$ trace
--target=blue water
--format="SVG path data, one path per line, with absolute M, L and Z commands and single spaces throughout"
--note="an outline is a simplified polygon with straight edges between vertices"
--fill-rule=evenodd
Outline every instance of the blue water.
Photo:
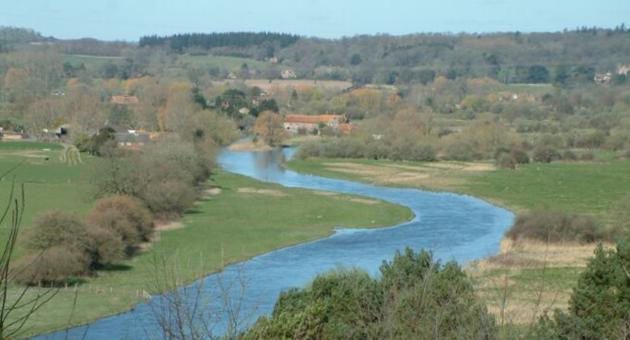
M 339 229 L 335 235 L 321 240 L 274 251 L 228 267 L 221 273 L 211 275 L 174 294 L 153 297 L 148 303 L 139 304 L 131 311 L 115 316 L 104 318 L 88 325 L 40 337 L 53 339 L 74 338 L 101 339 L 129 339 L 160 338 L 157 315 L 166 316 L 164 302 L 175 297 L 187 300 L 189 306 L 198 303 L 196 318 L 204 320 L 195 324 L 211 327 L 213 334 L 224 334 L 228 328 L 228 320 L 237 320 L 237 327 L 243 327 L 255 322 L 258 316 L 270 313 L 280 292 L 291 287 L 304 287 L 319 273 L 340 267 L 359 267 L 375 275 L 383 260 L 391 259 L 395 252 L 408 246 L 418 250 L 423 248 L 432 250 L 434 255 L 444 261 L 453 260 L 463 263 L 497 253 L 502 236 L 513 222 L 513 214 L 479 199 L 458 194 L 426 192 L 414 189 L 390 188 L 301 174 L 284 169 L 281 164 L 284 159 L 290 157 L 295 150 L 286 149 L 263 153 L 224 151 L 219 158 L 220 165 L 227 171 L 286 186 L 353 194 L 375 198 L 407 206 L 415 213 L 415 219 L 394 227 L 379 229 Z M 238 315 L 231 318 L 226 315 Z M 228 313 L 225 306 L 230 306 Z

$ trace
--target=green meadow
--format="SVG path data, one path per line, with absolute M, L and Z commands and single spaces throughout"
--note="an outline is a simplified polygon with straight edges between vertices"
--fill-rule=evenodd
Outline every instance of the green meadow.
M 218 171 L 207 185 L 215 195 L 207 195 L 173 228 L 157 232 L 154 242 L 148 245 L 142 254 L 103 271 L 99 271 L 97 276 L 87 278 L 75 288 L 63 288 L 53 300 L 33 316 L 26 328 L 29 335 L 66 327 L 124 311 L 142 300 L 143 291 L 150 291 L 161 274 L 156 271 L 156 262 L 164 262 L 177 269 L 177 278 L 180 283 L 189 282 L 206 274 L 220 270 L 225 265 L 243 260 L 275 249 L 321 238 L 332 234 L 335 227 L 375 227 L 392 225 L 412 218 L 412 212 L 406 208 L 378 201 L 343 195 L 317 193 L 307 190 L 289 189 L 276 185 L 259 182 L 249 178 Z M 34 144 L 32 148 L 1 142 L 0 169 L 24 162 L 15 172 L 16 183 L 25 183 L 27 207 L 23 231 L 28 234 L 28 226 L 37 213 L 54 208 L 85 214 L 93 204 L 88 195 L 90 188 L 89 168 L 96 160 L 83 154 L 83 164 L 70 166 L 59 161 L 59 149 L 51 145 Z M 0 195 L 7 196 L 10 182 L 6 179 L 0 190 Z M 19 292 L 17 286 L 12 292 Z
M 317 175 L 382 184 L 389 180 L 396 186 L 407 186 L 440 191 L 453 191 L 483 198 L 517 211 L 540 208 L 592 215 L 607 220 L 610 211 L 614 209 L 619 199 L 630 194 L 630 160 L 618 160 L 591 162 L 534 163 L 520 166 L 517 170 L 500 169 L 480 172 L 468 171 L 464 162 L 460 168 L 453 166 L 461 163 L 453 162 L 421 163 L 417 162 L 401 162 L 343 159 L 291 160 L 286 166 L 294 170 Z M 397 182 L 383 176 L 397 176 L 391 169 L 401 168 L 411 180 L 403 182 Z M 420 175 L 415 180 L 409 173 Z M 349 167 L 354 164 L 356 168 Z

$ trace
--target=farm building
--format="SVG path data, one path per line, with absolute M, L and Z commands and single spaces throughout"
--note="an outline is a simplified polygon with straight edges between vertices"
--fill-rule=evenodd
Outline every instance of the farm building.
M 127 132 L 115 133 L 114 137 L 119 146 L 124 147 L 133 148 L 137 148 L 148 143 L 151 139 L 149 133 L 141 131 L 133 130 L 128 130 Z
M 347 119 L 345 115 L 287 115 L 284 119 L 284 128 L 289 134 L 310 133 L 319 132 L 320 127 L 328 127 L 336 130 L 340 130 L 340 125 L 347 123 Z
M 293 79 L 297 78 L 297 76 L 294 70 L 290 69 L 286 69 L 281 71 L 281 78 L 284 79 Z

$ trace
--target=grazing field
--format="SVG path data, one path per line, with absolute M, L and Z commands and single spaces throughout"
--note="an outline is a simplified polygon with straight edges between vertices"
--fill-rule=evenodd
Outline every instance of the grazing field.
M 568 212 L 593 215 L 607 221 L 618 200 L 624 196 L 630 194 L 630 161 L 613 161 L 611 162 L 530 164 L 523 166 L 516 171 L 500 170 L 472 180 L 464 187 L 467 193 L 496 200 L 510 207 L 522 209 L 544 208 Z
M 590 162 L 563 162 L 544 164 L 538 163 L 523 165 L 516 170 L 496 169 L 491 163 L 473 162 L 399 162 L 364 160 L 316 159 L 302 160 L 296 159 L 289 162 L 286 166 L 297 171 L 330 177 L 362 181 L 384 185 L 415 187 L 424 189 L 440 191 L 452 191 L 477 196 L 518 211 L 540 208 L 592 215 L 606 220 L 619 199 L 630 193 L 630 161 Z
M 630 161 L 559 163 L 523 165 L 516 170 L 494 169 L 490 163 L 473 163 L 451 162 L 424 163 L 337 159 L 291 160 L 286 166 L 294 170 L 323 176 L 362 181 L 384 185 L 416 187 L 429 190 L 450 191 L 473 195 L 499 204 L 518 212 L 537 208 L 591 215 L 606 223 L 611 223 L 611 213 L 620 198 L 630 193 Z M 567 307 L 568 299 L 579 275 L 594 252 L 595 244 L 548 244 L 525 241 L 511 242 L 504 239 L 500 255 L 469 264 L 469 270 L 476 283 L 479 294 L 487 300 L 489 309 L 496 314 L 500 323 L 526 325 L 534 321 L 541 312 Z M 502 331 L 516 331 L 509 326 Z
M 311 87 L 340 92 L 352 87 L 352 82 L 346 81 L 324 80 L 279 80 L 257 79 L 248 79 L 243 82 L 249 87 L 258 87 L 272 94 L 278 93 L 278 91 Z M 223 81 L 217 81 L 213 83 L 219 85 L 236 83 L 236 80 L 227 80 Z
M 411 211 L 406 208 L 378 201 L 343 195 L 320 195 L 308 190 L 289 189 L 276 185 L 262 183 L 245 177 L 219 172 L 214 177 L 203 200 L 197 203 L 195 210 L 185 215 L 180 224 L 157 231 L 154 242 L 146 245 L 144 253 L 105 270 L 99 271 L 97 276 L 88 278 L 76 288 L 63 288 L 53 300 L 33 316 L 26 328 L 32 334 L 63 328 L 71 324 L 82 323 L 126 310 L 142 300 L 144 291 L 150 291 L 159 275 L 155 271 L 156 259 L 178 268 L 178 282 L 189 282 L 206 274 L 219 270 L 224 266 L 274 249 L 317 239 L 330 235 L 336 226 L 359 227 L 374 227 L 391 225 L 412 218 Z M 91 202 L 82 198 L 89 189 L 89 179 L 83 175 L 92 159 L 83 156 L 84 164 L 71 167 L 53 159 L 60 150 L 40 151 L 41 145 L 33 144 L 34 150 L 22 145 L 0 143 L 0 150 L 26 150 L 33 157 L 16 154 L 6 155 L 6 151 L 0 159 L 1 164 L 7 167 L 28 159 L 15 179 L 26 182 L 28 213 L 25 229 L 36 212 L 55 207 L 83 213 L 90 208 Z M 4 182 L 0 194 L 6 196 L 8 186 Z
M 188 66 L 204 68 L 215 67 L 225 68 L 234 71 L 238 71 L 243 64 L 247 64 L 249 68 L 254 69 L 264 68 L 267 64 L 265 62 L 250 58 L 245 58 L 224 56 L 204 55 L 195 55 L 186 54 L 178 56 L 177 63 L 181 66 L 189 65 Z
M 50 209 L 58 209 L 71 212 L 84 213 L 90 209 L 91 203 L 89 196 L 89 178 L 87 177 L 93 158 L 87 155 L 82 155 L 82 163 L 77 165 L 69 165 L 62 162 L 60 158 L 63 147 L 57 144 L 26 142 L 0 142 L 0 174 L 10 171 L 0 183 L 0 203 L 5 206 L 13 183 L 24 186 L 26 201 L 22 225 L 23 235 L 27 233 L 33 219 L 39 212 Z M 17 250 L 18 257 L 23 254 L 23 242 L 19 242 Z M 1 231 L 2 236 L 5 231 Z
M 76 67 L 82 64 L 91 72 L 98 72 L 106 65 L 110 63 L 118 64 L 122 62 L 124 58 L 116 56 L 99 56 L 83 55 L 67 54 L 63 56 L 63 60 L 68 63 Z

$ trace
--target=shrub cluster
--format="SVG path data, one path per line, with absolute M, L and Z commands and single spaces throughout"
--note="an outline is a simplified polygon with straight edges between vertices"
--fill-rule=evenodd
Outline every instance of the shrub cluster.
M 529 164 L 530 160 L 529 156 L 526 151 L 516 148 L 508 149 L 510 148 L 500 148 L 495 154 L 495 158 L 497 166 L 504 168 L 514 169 L 520 164 Z
M 147 241 L 153 231 L 152 216 L 139 200 L 126 196 L 112 196 L 100 199 L 85 220 L 76 215 L 54 210 L 40 215 L 34 222 L 28 241 L 29 248 L 33 251 L 33 255 L 24 258 L 18 265 L 17 281 L 26 284 L 58 284 L 66 282 L 74 277 L 90 274 L 93 270 L 115 262 L 134 254 L 142 242 Z
M 547 242 L 561 242 L 566 241 L 589 242 L 594 242 L 611 239 L 611 232 L 603 228 L 595 219 L 590 217 L 544 210 L 536 210 L 519 216 L 511 229 L 507 232 L 507 236 L 513 240 L 522 239 L 529 239 Z
M 397 253 L 391 262 L 384 262 L 380 269 L 381 276 L 375 280 L 361 270 L 340 270 L 318 276 L 307 289 L 291 289 L 281 295 L 270 317 L 261 317 L 253 327 L 243 335 L 243 339 L 365 339 L 433 339 L 437 338 L 452 339 L 491 339 L 495 337 L 496 327 L 494 317 L 488 313 L 486 307 L 475 294 L 471 281 L 455 261 L 442 265 L 435 261 L 430 253 L 423 251 L 415 254 L 410 248 L 403 253 Z
M 433 161 L 437 160 L 436 152 L 431 145 L 419 143 L 393 144 L 382 143 L 376 140 L 366 141 L 353 138 L 338 138 L 336 139 L 304 144 L 300 147 L 297 156 L 301 158 L 317 157 L 328 158 L 357 158 L 380 159 L 388 159 L 398 161 L 402 160 L 415 161 Z
M 533 153 L 533 161 L 540 163 L 550 163 L 562 159 L 561 154 L 557 150 L 553 148 L 548 146 L 541 145 L 536 147 Z
M 197 197 L 197 187 L 208 179 L 216 150 L 211 146 L 185 141 L 175 137 L 170 137 L 145 146 L 140 151 L 124 150 L 116 148 L 101 151 L 102 159 L 96 170 L 95 178 L 97 178 L 95 196 L 100 197 L 108 195 L 128 195 L 139 199 L 148 207 L 153 214 L 160 218 L 168 219 L 178 217 L 192 206 Z

